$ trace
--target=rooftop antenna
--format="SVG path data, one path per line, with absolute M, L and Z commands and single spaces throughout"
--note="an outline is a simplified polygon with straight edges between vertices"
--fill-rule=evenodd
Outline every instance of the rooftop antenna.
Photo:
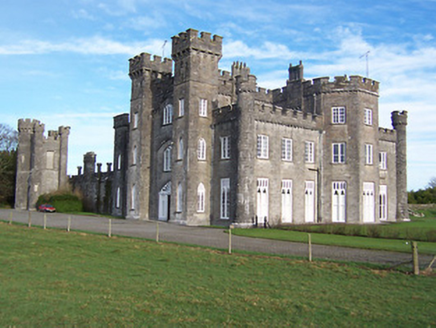
M 162 58 L 165 58 L 164 51 L 165 53 L 165 46 L 167 42 L 167 40 L 165 40 L 163 45 L 162 48 Z
M 361 58 L 365 57 L 366 59 L 366 77 L 369 77 L 369 61 L 368 59 L 370 51 L 367 51 L 367 52 L 360 56 L 359 58 Z

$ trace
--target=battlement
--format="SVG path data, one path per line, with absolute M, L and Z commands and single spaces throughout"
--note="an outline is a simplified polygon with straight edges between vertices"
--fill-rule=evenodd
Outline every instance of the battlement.
M 215 34 L 211 40 L 211 33 L 207 32 L 201 32 L 198 38 L 198 31 L 194 29 L 189 29 L 185 32 L 182 32 L 177 35 L 172 37 L 172 55 L 173 59 L 178 56 L 184 52 L 188 52 L 192 50 L 203 52 L 220 57 L 221 59 L 222 53 L 222 37 Z
M 56 140 L 59 136 L 59 135 L 58 131 L 53 130 L 49 130 L 48 133 L 48 137 L 46 138 Z
M 238 62 L 233 62 L 231 69 L 232 76 L 234 77 L 241 76 L 245 79 L 247 79 L 250 74 L 250 69 L 245 63 L 237 61 Z
M 346 76 L 335 76 L 332 82 L 329 77 L 323 77 L 315 78 L 312 80 L 308 80 L 303 82 L 303 94 L 307 95 L 308 94 L 333 92 L 360 91 L 364 90 L 371 93 L 378 94 L 379 88 L 379 82 L 374 80 L 359 76 L 352 76 L 348 77 Z
M 66 126 L 60 126 L 58 129 L 58 134 L 64 136 L 68 136 L 70 133 L 70 127 L 68 126 L 64 127 Z
M 113 119 L 114 120 L 114 124 L 113 128 L 116 129 L 122 127 L 128 127 L 129 125 L 129 114 L 126 113 L 115 116 Z
M 396 131 L 392 129 L 382 128 L 380 128 L 378 129 L 379 133 L 379 139 L 385 141 L 395 142 L 396 140 Z
M 19 133 L 24 132 L 31 133 L 40 132 L 44 132 L 45 126 L 44 124 L 43 124 L 38 120 L 26 118 L 27 119 L 19 119 L 18 122 L 18 131 Z
M 289 76 L 289 81 L 303 80 L 304 68 L 304 67 L 301 60 L 299 63 L 300 64 L 296 66 L 292 66 L 292 64 L 289 65 L 289 70 L 288 68 Z
M 404 126 L 408 125 L 407 124 L 408 112 L 406 111 L 393 111 L 391 114 L 391 116 L 392 124 L 395 130 L 397 126 L 405 125 Z
M 129 73 L 130 77 L 134 77 L 136 74 L 140 73 L 145 70 L 165 74 L 172 74 L 172 60 L 168 58 L 164 58 L 163 61 L 161 56 L 154 55 L 152 60 L 150 53 L 142 53 L 130 59 L 129 60 Z
M 226 80 L 230 80 L 231 78 L 232 77 L 230 72 L 229 71 L 219 70 L 219 74 L 221 79 Z

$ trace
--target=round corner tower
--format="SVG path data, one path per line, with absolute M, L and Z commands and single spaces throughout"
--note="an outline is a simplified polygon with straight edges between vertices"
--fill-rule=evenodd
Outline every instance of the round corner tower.
M 397 198 L 397 212 L 396 216 L 397 220 L 409 219 L 408 208 L 407 179 L 407 135 L 406 131 L 408 114 L 407 111 L 394 111 L 391 115 L 392 123 L 393 127 L 396 132 L 396 176 Z

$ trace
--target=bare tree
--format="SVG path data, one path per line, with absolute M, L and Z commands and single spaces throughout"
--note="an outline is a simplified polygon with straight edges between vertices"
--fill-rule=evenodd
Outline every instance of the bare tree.
M 12 150 L 16 149 L 18 142 L 18 132 L 8 125 L 0 123 L 0 151 L 6 151 L 8 152 Z

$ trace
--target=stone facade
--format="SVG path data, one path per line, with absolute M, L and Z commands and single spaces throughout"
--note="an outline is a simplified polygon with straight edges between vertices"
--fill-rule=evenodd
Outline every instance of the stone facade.
M 45 126 L 40 121 L 27 119 L 20 119 L 18 122 L 19 139 L 17 153 L 17 165 L 16 188 L 15 208 L 23 210 L 34 210 L 38 197 L 43 194 L 59 190 L 67 187 L 68 182 L 67 171 L 68 140 L 70 128 L 61 126 L 57 131 L 48 131 L 48 137 L 44 136 Z
M 162 220 L 189 225 L 256 226 L 320 222 L 374 223 L 407 219 L 407 179 L 406 136 L 407 112 L 392 112 L 393 129 L 379 128 L 378 109 L 379 82 L 359 76 L 305 79 L 303 63 L 289 67 L 289 77 L 284 87 L 274 90 L 266 90 L 257 86 L 256 78 L 245 63 L 234 62 L 230 72 L 218 70 L 218 64 L 222 54 L 222 37 L 190 29 L 172 38 L 172 60 L 143 53 L 130 60 L 129 75 L 132 81 L 130 114 L 115 116 L 114 169 L 106 174 L 111 190 L 110 213 L 132 219 Z M 91 190 L 89 197 L 98 192 L 82 182 L 82 187 Z

